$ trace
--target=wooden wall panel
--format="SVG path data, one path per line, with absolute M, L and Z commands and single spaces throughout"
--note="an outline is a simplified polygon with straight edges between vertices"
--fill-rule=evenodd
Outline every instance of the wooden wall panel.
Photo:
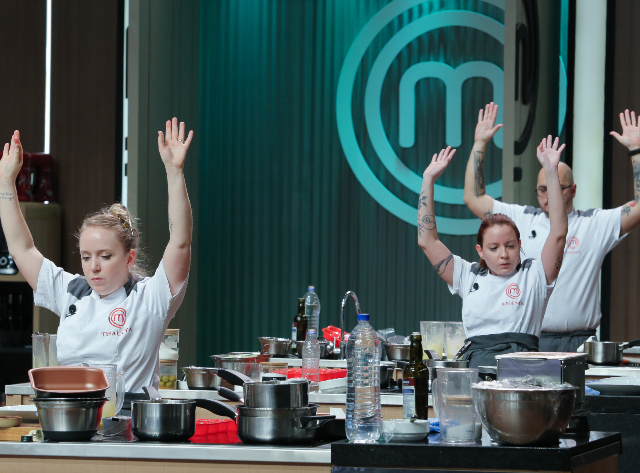
M 44 148 L 44 115 L 45 81 L 46 13 L 46 0 L 3 0 L 2 5 L 3 26 L 0 30 L 0 55 L 3 59 L 2 76 L 0 83 L 0 103 L 3 111 L 0 115 L 0 144 L 7 143 L 15 128 L 21 131 L 24 148 L 28 151 L 41 152 Z
M 640 229 L 635 229 L 611 254 L 611 341 L 626 341 L 640 338 Z M 637 39 L 637 23 L 640 18 L 640 2 L 632 0 L 616 0 L 614 85 L 613 98 L 613 117 L 614 130 L 621 132 L 619 113 L 627 109 L 640 113 L 640 89 L 637 84 L 640 73 L 640 44 Z M 620 206 L 634 198 L 633 181 L 633 172 L 630 160 L 626 155 L 627 149 L 611 138 L 611 145 L 605 148 L 605 161 L 612 160 L 612 207 Z
M 78 229 L 85 215 L 115 201 L 116 194 L 116 156 L 121 152 L 116 138 L 120 133 L 118 113 L 121 99 L 118 95 L 118 42 L 119 38 L 118 19 L 119 1 L 54 0 L 52 11 L 51 150 L 56 165 L 57 191 L 63 210 L 63 234 L 62 263 L 66 270 L 73 272 L 81 272 L 80 260 L 76 248 L 76 241 L 72 236 Z

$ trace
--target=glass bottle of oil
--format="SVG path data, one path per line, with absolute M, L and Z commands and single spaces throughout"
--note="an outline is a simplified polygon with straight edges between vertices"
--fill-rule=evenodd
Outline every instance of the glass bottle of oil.
M 410 360 L 408 365 L 404 368 L 403 375 L 403 384 L 402 388 L 403 396 L 403 418 L 411 418 L 414 414 L 420 419 L 428 419 L 428 389 L 429 375 L 428 368 L 422 363 L 422 338 L 419 332 L 413 332 L 410 337 Z

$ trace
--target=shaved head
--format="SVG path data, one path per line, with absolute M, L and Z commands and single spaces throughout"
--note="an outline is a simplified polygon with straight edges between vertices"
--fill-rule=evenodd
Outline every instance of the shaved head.
M 567 213 L 571 212 L 573 208 L 573 200 L 575 196 L 576 188 L 574 182 L 572 169 L 565 162 L 560 162 L 558 166 L 558 175 L 561 186 L 565 188 L 562 193 L 563 199 Z M 538 199 L 540 206 L 544 213 L 548 215 L 548 200 L 547 196 L 542 197 L 538 195 Z M 547 187 L 544 169 L 541 169 L 538 176 L 537 187 Z

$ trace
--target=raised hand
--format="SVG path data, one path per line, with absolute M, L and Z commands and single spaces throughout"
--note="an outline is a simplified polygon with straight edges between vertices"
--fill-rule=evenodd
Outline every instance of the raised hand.
M 640 126 L 639 128 L 640 120 L 636 120 L 636 116 L 634 111 L 629 112 L 628 108 L 624 113 L 620 113 L 620 120 L 623 133 L 621 135 L 614 131 L 610 131 L 610 135 L 614 136 L 619 142 L 630 150 L 636 149 L 640 148 Z
M 492 139 L 495 134 L 503 125 L 499 124 L 494 126 L 498 110 L 498 105 L 492 102 L 486 105 L 484 110 L 479 111 L 478 123 L 475 130 L 474 140 L 477 142 L 487 143 Z
M 20 135 L 18 130 L 16 130 L 11 138 L 10 143 L 5 143 L 2 158 L 0 161 L 0 180 L 7 184 L 13 185 L 22 166 L 23 160 L 23 151 L 20 139 Z
M 548 169 L 557 168 L 560 161 L 561 154 L 565 147 L 564 143 L 559 148 L 559 139 L 557 136 L 553 142 L 552 134 L 545 138 L 543 138 L 540 144 L 537 148 L 537 157 L 543 168 Z
M 185 123 L 181 121 L 178 127 L 178 119 L 174 117 L 171 121 L 166 121 L 166 137 L 160 130 L 158 133 L 158 146 L 161 158 L 165 166 L 169 166 L 175 168 L 183 168 L 185 158 L 193 136 L 193 131 L 190 131 L 186 140 L 184 139 L 185 131 Z
M 439 154 L 433 154 L 432 160 L 430 164 L 424 172 L 423 175 L 424 178 L 430 178 L 435 181 L 444 171 L 448 165 L 456 151 L 449 146 L 445 149 L 442 149 Z

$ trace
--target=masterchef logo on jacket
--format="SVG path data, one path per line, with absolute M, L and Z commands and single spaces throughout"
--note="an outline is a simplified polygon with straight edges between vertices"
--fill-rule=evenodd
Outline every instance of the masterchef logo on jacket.
M 506 294 L 509 298 L 513 299 L 517 299 L 521 295 L 521 291 L 519 287 L 516 283 L 513 283 L 508 286 L 506 290 Z M 524 303 L 520 301 L 512 300 L 514 301 L 507 301 L 502 303 L 503 306 L 512 305 L 524 305 Z
M 110 313 L 108 317 L 109 323 L 117 329 L 122 329 L 126 322 L 126 310 L 122 308 L 116 308 Z M 126 328 L 121 331 L 118 330 L 114 331 L 110 331 L 100 332 L 98 333 L 104 337 L 107 336 L 120 336 L 129 332 L 131 332 L 132 328 Z

